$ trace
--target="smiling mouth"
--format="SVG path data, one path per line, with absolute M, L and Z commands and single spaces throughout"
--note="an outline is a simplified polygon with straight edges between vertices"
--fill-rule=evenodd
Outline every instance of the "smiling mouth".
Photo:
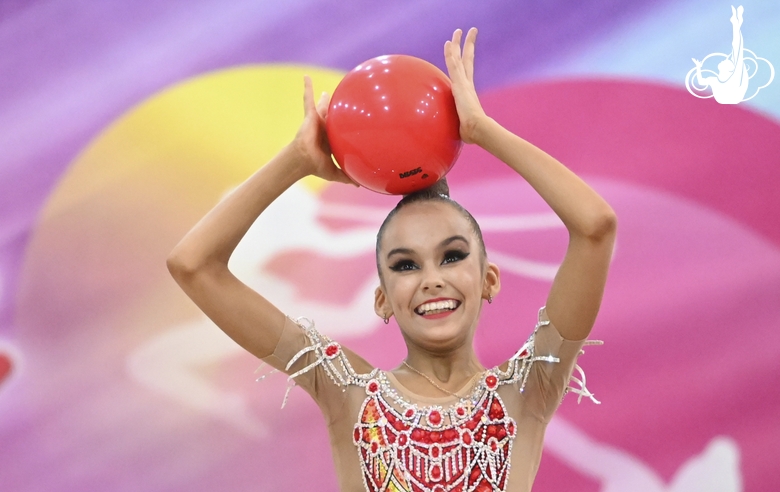
M 415 308 L 415 312 L 419 315 L 424 316 L 439 314 L 451 311 L 453 311 L 459 307 L 460 301 L 453 300 L 442 300 L 425 303 Z

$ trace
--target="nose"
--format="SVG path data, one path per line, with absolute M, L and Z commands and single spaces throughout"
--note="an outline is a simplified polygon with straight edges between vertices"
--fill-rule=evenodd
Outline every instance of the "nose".
M 438 268 L 432 267 L 434 268 L 427 268 L 421 284 L 421 287 L 425 292 L 438 290 L 443 288 L 445 284 L 444 280 Z

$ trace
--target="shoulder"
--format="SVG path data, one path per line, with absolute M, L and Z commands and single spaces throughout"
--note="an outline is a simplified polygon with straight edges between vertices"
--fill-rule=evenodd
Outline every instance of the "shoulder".
M 305 335 L 307 342 L 296 354 L 292 356 L 287 364 L 286 370 L 289 371 L 295 367 L 303 356 L 310 353 L 309 364 L 313 367 L 324 363 L 329 369 L 336 370 L 346 376 L 355 376 L 363 374 L 369 374 L 375 371 L 374 367 L 360 355 L 320 332 L 316 328 L 314 322 L 306 318 L 299 318 L 293 319 L 289 318 L 296 328 Z M 293 372 L 291 377 L 295 377 Z
M 547 317 L 545 308 L 543 306 L 539 311 L 536 325 L 527 340 L 511 358 L 496 369 L 502 384 L 516 383 L 520 392 L 543 395 L 547 399 L 559 393 L 561 398 L 566 391 L 573 390 L 582 396 L 593 397 L 584 387 L 584 374 L 578 369 L 580 378 L 571 378 L 572 372 L 577 369 L 576 362 L 584 346 L 601 344 L 601 341 L 575 340 L 565 339 Z M 571 381 L 582 387 L 576 389 L 568 387 Z

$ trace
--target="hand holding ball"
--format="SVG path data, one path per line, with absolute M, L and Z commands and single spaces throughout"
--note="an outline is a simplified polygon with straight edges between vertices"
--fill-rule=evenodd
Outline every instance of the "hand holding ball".
M 388 55 L 369 60 L 359 65 L 345 76 L 336 89 L 330 102 L 326 126 L 332 153 L 342 169 L 353 181 L 376 192 L 388 194 L 407 194 L 432 185 L 449 172 L 460 152 L 462 145 L 459 133 L 459 121 L 449 79 L 441 70 L 421 59 L 404 55 Z

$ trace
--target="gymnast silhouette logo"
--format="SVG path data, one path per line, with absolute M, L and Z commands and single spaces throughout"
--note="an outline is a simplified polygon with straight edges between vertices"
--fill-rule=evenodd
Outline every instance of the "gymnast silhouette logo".
M 741 29 L 744 9 L 742 5 L 736 9 L 732 6 L 732 15 L 730 19 L 732 26 L 732 50 L 730 54 L 718 53 L 711 53 L 702 60 L 692 59 L 695 65 L 687 74 L 685 79 L 686 87 L 691 94 L 699 98 L 707 98 L 714 97 L 719 104 L 737 104 L 751 99 L 757 95 L 759 91 L 770 84 L 774 77 L 774 68 L 768 60 L 758 56 L 750 50 L 745 48 Z M 768 80 L 761 86 L 759 79 L 750 82 L 760 71 L 763 75 L 768 73 Z M 717 62 L 717 71 L 705 67 L 708 61 L 712 59 L 711 66 Z M 752 92 L 746 97 L 750 85 Z M 705 89 L 710 88 L 711 92 Z

